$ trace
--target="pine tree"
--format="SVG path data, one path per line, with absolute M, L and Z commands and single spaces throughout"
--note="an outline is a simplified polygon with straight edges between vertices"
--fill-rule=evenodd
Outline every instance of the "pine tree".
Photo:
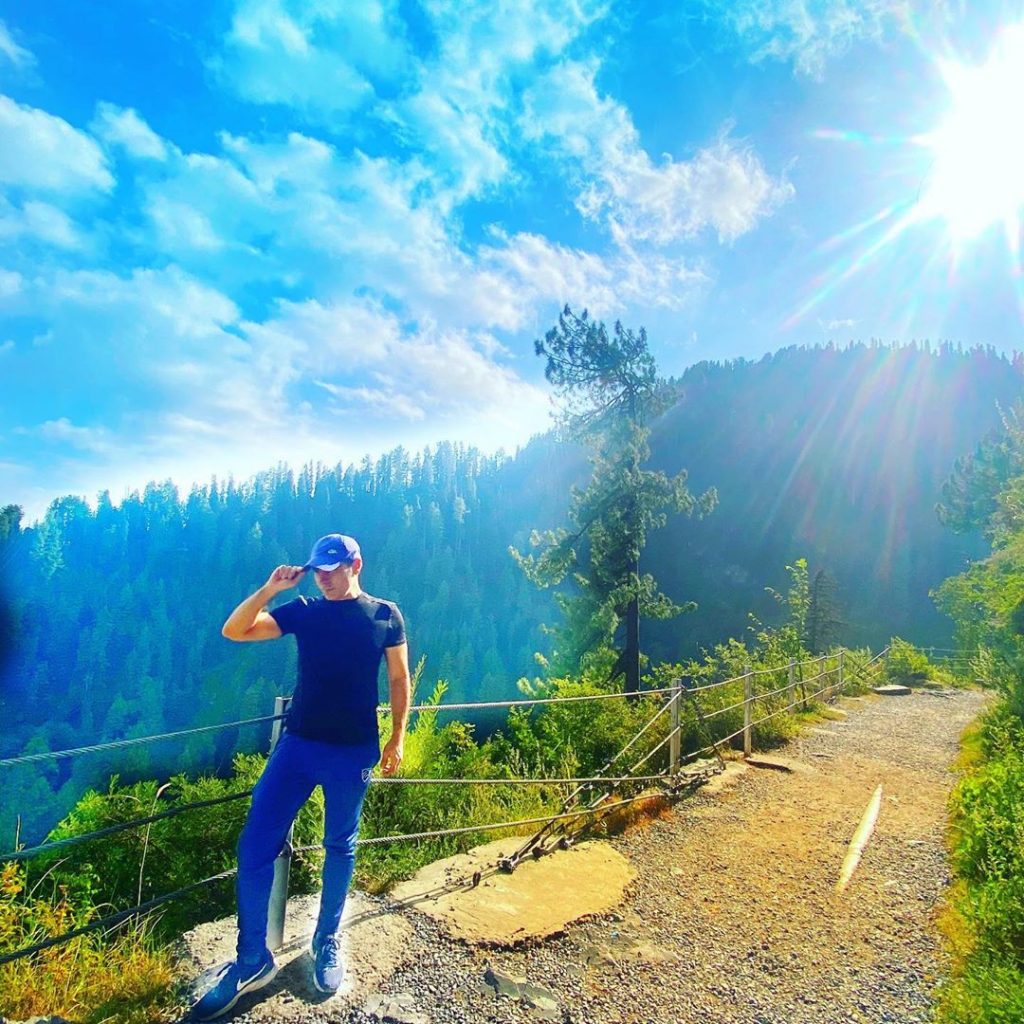
M 563 649 L 556 653 L 556 670 L 577 671 L 589 658 L 614 648 L 621 624 L 624 634 L 610 677 L 624 676 L 624 692 L 637 693 L 640 682 L 640 617 L 666 619 L 686 610 L 659 591 L 653 575 L 640 573 L 639 562 L 649 531 L 665 524 L 668 512 L 708 513 L 717 499 L 713 489 L 696 499 L 687 490 L 685 471 L 673 476 L 641 468 L 649 457 L 650 422 L 670 405 L 673 396 L 658 372 L 643 327 L 638 334 L 616 322 L 610 334 L 603 323 L 591 321 L 585 311 L 577 317 L 567 305 L 556 326 L 535 343 L 536 354 L 546 359 L 545 374 L 563 405 L 560 421 L 563 434 L 589 444 L 593 471 L 586 489 L 573 491 L 568 515 L 572 528 L 532 534 L 531 544 L 540 549 L 539 555 L 522 555 L 512 547 L 512 554 L 535 585 L 557 586 L 571 575 L 575 590 L 556 597 L 565 617 L 564 627 L 554 632 Z

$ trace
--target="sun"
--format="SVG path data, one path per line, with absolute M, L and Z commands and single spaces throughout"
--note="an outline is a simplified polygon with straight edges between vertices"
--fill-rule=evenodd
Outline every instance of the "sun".
M 1003 29 L 985 64 L 976 67 L 950 61 L 941 65 L 952 103 L 946 119 L 934 130 L 918 139 L 933 152 L 933 161 L 919 209 L 920 217 L 944 219 L 954 239 L 960 242 L 970 240 L 995 223 L 1002 223 L 1015 240 L 1019 237 L 1021 215 L 1024 210 L 1024 120 L 1021 113 L 1024 100 L 1024 23 Z

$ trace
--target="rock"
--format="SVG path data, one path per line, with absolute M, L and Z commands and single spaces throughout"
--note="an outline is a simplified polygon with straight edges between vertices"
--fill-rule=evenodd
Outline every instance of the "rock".
M 407 992 L 393 995 L 382 995 L 378 994 L 370 997 L 363 1006 L 363 1012 L 368 1015 L 375 1016 L 384 1021 L 396 1022 L 394 1024 L 430 1024 L 430 1019 L 426 1014 L 416 1008 L 416 998 Z
M 488 965 L 484 975 L 485 982 L 494 990 L 495 994 L 518 1000 L 521 995 L 520 984 L 525 983 L 525 979 L 516 979 L 496 971 Z
M 393 903 L 405 909 L 413 909 L 434 918 L 451 936 L 471 944 L 493 946 L 513 946 L 560 934 L 577 919 L 608 913 L 622 901 L 627 886 L 635 880 L 636 872 L 626 858 L 607 843 L 586 841 L 565 850 L 557 850 L 539 860 L 526 859 L 510 874 L 493 871 L 493 865 L 513 851 L 522 839 L 504 839 L 489 843 L 422 868 L 412 879 L 398 884 L 391 893 Z M 475 871 L 493 872 L 474 888 L 462 882 L 454 884 L 451 878 L 470 879 Z
M 541 987 L 529 983 L 525 983 L 520 986 L 521 1000 L 529 1007 L 538 1009 L 559 1010 L 559 1004 L 554 995 L 549 991 Z
M 895 684 L 887 684 L 873 688 L 874 693 L 884 696 L 893 696 L 908 695 L 912 692 L 910 688 L 906 686 Z

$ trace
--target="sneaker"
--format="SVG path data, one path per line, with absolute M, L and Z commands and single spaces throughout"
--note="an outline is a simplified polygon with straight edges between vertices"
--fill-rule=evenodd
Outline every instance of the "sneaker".
M 344 978 L 345 968 L 339 941 L 335 935 L 319 938 L 314 934 L 310 950 L 314 960 L 313 983 L 317 990 L 324 993 L 333 993 L 338 991 Z
M 279 969 L 272 954 L 267 952 L 264 962 L 254 967 L 240 965 L 237 961 L 226 962 L 218 969 L 214 985 L 198 1001 L 192 1008 L 192 1019 L 199 1021 L 208 1021 L 223 1015 L 233 1008 L 243 994 L 254 991 L 270 983 L 276 975 Z

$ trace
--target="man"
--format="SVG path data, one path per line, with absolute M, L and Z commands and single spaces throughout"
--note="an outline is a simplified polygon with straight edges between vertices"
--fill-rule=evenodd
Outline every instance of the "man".
M 339 988 L 345 971 L 336 937 L 352 874 L 359 818 L 372 767 L 380 760 L 383 775 L 393 775 L 401 764 L 410 697 L 408 654 L 403 618 L 396 604 L 367 595 L 360 586 L 361 552 L 354 538 L 333 533 L 318 540 L 305 566 L 278 566 L 264 585 L 238 605 L 222 627 L 223 636 L 238 642 L 265 641 L 293 633 L 298 644 L 298 678 L 282 735 L 254 789 L 248 818 L 239 840 L 237 888 L 239 930 L 236 960 L 222 965 L 218 982 L 192 1009 L 196 1020 L 211 1020 L 229 1011 L 243 994 L 267 985 L 279 970 L 265 941 L 274 863 L 297 812 L 319 783 L 325 799 L 325 857 L 320 911 L 311 946 L 314 985 L 328 994 Z M 376 711 L 378 670 L 382 659 L 386 659 L 394 730 L 380 751 Z M 307 571 L 313 571 L 323 598 L 297 598 L 269 612 L 265 606 L 274 596 L 296 586 Z

